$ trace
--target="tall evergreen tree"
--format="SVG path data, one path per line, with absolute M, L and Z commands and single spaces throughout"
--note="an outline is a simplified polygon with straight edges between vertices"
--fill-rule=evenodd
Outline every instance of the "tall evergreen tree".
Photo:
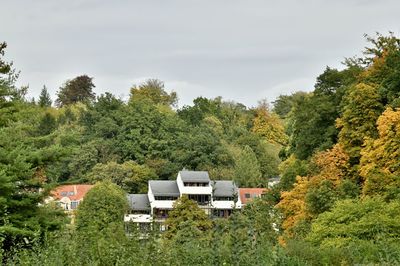
M 39 106 L 44 107 L 50 107 L 52 103 L 52 101 L 49 93 L 46 86 L 43 86 L 43 89 L 41 91 L 38 102 Z

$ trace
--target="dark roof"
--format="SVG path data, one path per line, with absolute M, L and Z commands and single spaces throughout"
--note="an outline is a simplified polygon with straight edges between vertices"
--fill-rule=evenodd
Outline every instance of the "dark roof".
M 214 190 L 213 195 L 217 197 L 232 197 L 236 194 L 238 193 L 237 188 L 233 181 L 224 181 L 218 180 L 220 181 L 213 181 L 213 188 Z
M 180 171 L 179 173 L 181 177 L 183 182 L 199 182 L 203 183 L 210 182 L 210 179 L 207 171 L 192 171 L 182 170 L 184 171 Z
M 147 194 L 127 194 L 129 205 L 132 210 L 150 210 L 150 205 L 149 201 L 148 196 Z
M 177 184 L 175 180 L 171 181 L 169 180 L 150 180 L 149 182 L 149 186 L 151 189 L 154 196 L 179 196 L 180 194 Z

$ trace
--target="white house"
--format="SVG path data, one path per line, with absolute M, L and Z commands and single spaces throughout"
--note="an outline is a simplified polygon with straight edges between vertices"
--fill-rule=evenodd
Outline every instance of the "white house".
M 162 222 L 168 217 L 168 213 L 173 207 L 174 202 L 183 195 L 187 195 L 191 199 L 197 202 L 199 207 L 203 209 L 209 215 L 215 217 L 226 217 L 230 215 L 233 209 L 240 209 L 242 206 L 238 190 L 234 182 L 229 180 L 223 181 L 211 181 L 207 171 L 189 171 L 185 170 L 179 172 L 176 180 L 149 180 L 148 194 L 129 194 L 128 198 L 130 206 L 130 212 L 125 217 L 125 221 L 137 223 L 142 226 L 153 221 Z

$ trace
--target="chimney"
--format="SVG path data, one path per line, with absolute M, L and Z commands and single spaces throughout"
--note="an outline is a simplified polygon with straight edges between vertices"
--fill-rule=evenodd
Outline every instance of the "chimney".
M 75 195 L 79 194 L 77 192 L 77 188 L 75 184 L 74 187 L 74 195 Z

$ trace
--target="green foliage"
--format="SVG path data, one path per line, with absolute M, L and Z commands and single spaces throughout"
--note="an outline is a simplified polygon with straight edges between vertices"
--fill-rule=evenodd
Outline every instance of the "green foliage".
M 307 238 L 311 243 L 329 247 L 343 247 L 353 243 L 364 243 L 367 241 L 376 241 L 383 240 L 387 242 L 394 241 L 399 241 L 400 233 L 400 203 L 398 200 L 387 203 L 382 198 L 367 198 L 360 200 L 345 200 L 337 202 L 331 211 L 321 214 L 313 223 L 311 232 Z
M 266 187 L 267 180 L 263 179 L 261 174 L 260 165 L 254 152 L 249 146 L 245 146 L 236 159 L 235 162 L 234 181 L 242 187 Z
M 212 223 L 205 211 L 199 208 L 196 202 L 192 201 L 185 195 L 184 195 L 174 203 L 173 208 L 169 213 L 168 217 L 165 223 L 168 229 L 164 236 L 165 239 L 170 239 L 175 238 L 176 240 L 185 241 L 193 237 L 200 238 L 212 227 Z M 187 237 L 182 237 L 183 234 Z
M 104 182 L 97 183 L 86 195 L 84 200 L 79 204 L 76 217 L 76 227 L 78 231 L 82 232 L 82 234 L 98 233 L 100 231 L 108 229 L 112 226 L 116 233 L 123 229 L 123 217 L 127 210 L 128 206 L 126 195 L 118 186 L 108 181 L 102 181 Z
M 100 181 L 108 180 L 116 184 L 129 193 L 147 193 L 148 180 L 152 180 L 157 179 L 157 175 L 155 173 L 152 169 L 145 165 L 140 165 L 135 162 L 131 161 L 127 161 L 121 164 L 112 161 L 105 164 L 96 164 L 92 169 L 86 176 L 86 179 L 93 183 Z
M 41 107 L 50 107 L 52 103 L 52 101 L 50 95 L 47 90 L 46 86 L 43 86 L 43 89 L 42 89 L 39 97 L 38 104 Z
M 91 78 L 86 75 L 82 75 L 70 80 L 66 81 L 66 82 L 60 89 L 57 93 L 56 105 L 59 107 L 72 104 L 79 102 L 90 102 L 95 99 L 95 95 L 92 89 L 96 86 L 93 83 L 93 78 Z

